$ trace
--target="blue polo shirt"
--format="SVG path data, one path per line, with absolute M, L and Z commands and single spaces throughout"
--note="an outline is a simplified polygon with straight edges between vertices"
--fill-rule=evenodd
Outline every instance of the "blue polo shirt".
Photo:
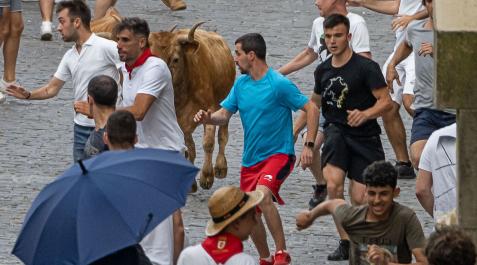
M 221 106 L 228 111 L 232 113 L 239 111 L 242 124 L 244 131 L 244 146 L 242 162 L 242 166 L 249 167 L 262 161 L 274 154 L 280 153 L 287 154 L 294 154 L 293 128 L 291 111 L 295 111 L 302 108 L 308 102 L 308 98 L 302 94 L 299 90 L 290 80 L 271 68 L 270 67 L 264 77 L 259 80 L 254 80 L 248 75 L 243 75 L 238 78 L 226 99 L 221 102 Z

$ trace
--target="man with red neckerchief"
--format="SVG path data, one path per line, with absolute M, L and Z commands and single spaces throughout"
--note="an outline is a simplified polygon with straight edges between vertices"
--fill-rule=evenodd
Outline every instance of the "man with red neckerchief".
M 152 55 L 148 43 L 149 27 L 146 21 L 136 17 L 131 18 L 124 18 L 116 27 L 117 46 L 120 59 L 123 63 L 121 69 L 123 78 L 122 87 L 118 101 L 120 107 L 132 113 L 137 122 L 137 129 L 138 141 L 135 147 L 142 148 L 155 148 L 185 152 L 184 136 L 178 124 L 175 112 L 174 97 L 171 74 L 167 65 L 163 60 Z M 180 209 L 164 221 L 143 239 L 141 244 L 150 260 L 155 265 L 167 265 L 174 264 L 183 247 L 184 233 Z
M 186 248 L 181 254 L 178 261 L 178 265 L 215 265 L 219 264 L 228 265 L 256 265 L 256 259 L 243 252 L 243 246 L 242 241 L 247 240 L 252 231 L 257 224 L 257 217 L 256 206 L 262 201 L 264 194 L 258 190 L 250 192 L 243 192 L 239 187 L 227 186 L 219 189 L 213 193 L 208 202 L 208 206 L 211 217 L 207 225 L 206 232 L 207 238 L 200 244 Z

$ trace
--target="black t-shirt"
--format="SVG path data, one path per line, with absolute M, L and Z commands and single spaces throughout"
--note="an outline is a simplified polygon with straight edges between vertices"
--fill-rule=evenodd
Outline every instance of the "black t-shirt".
M 333 67 L 331 63 L 332 57 L 329 58 L 315 69 L 315 85 L 314 92 L 322 97 L 321 102 L 323 115 L 326 121 L 325 126 L 332 123 L 343 129 L 346 134 L 357 136 L 372 136 L 379 135 L 381 131 L 380 127 L 375 119 L 369 120 L 358 127 L 352 127 L 347 124 L 347 110 L 365 110 L 371 107 L 376 103 L 376 99 L 372 93 L 372 90 L 382 88 L 387 86 L 378 64 L 371 60 L 362 56 L 353 53 L 352 57 L 346 64 L 339 68 Z

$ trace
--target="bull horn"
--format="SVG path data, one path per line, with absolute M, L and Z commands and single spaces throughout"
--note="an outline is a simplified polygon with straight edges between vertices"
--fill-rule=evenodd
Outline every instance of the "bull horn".
M 199 22 L 192 27 L 189 32 L 188 36 L 188 40 L 189 42 L 193 42 L 194 40 L 194 34 L 196 29 L 201 25 L 205 23 L 205 21 L 200 21 L 202 22 Z
M 168 31 L 172 33 L 177 27 L 177 24 L 176 24 Z

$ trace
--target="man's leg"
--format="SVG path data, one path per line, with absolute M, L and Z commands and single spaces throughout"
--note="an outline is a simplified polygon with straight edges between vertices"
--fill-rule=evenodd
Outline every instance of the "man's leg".
M 79 160 L 84 158 L 84 150 L 86 142 L 94 127 L 89 127 L 83 126 L 76 124 L 74 124 L 74 132 L 73 153 L 73 161 L 76 162 Z
M 52 40 L 52 22 L 53 12 L 54 0 L 39 0 L 40 13 L 41 13 L 42 20 L 41 29 L 40 27 L 41 40 L 45 41 L 49 41 Z
M 427 141 L 427 139 L 425 140 L 419 140 L 411 144 L 410 148 L 411 152 L 411 158 L 414 168 L 418 169 L 420 158 L 424 147 Z
M 13 12 L 10 12 L 10 24 L 9 22 L 10 29 L 9 33 L 7 37 L 4 41 L 3 47 L 4 65 L 4 71 L 3 80 L 9 83 L 15 82 L 16 78 L 16 62 L 18 54 L 20 42 L 21 35 L 24 27 L 22 15 L 21 11 L 17 11 Z M 14 0 L 19 1 L 21 0 Z
M 327 190 L 326 181 L 323 176 L 321 164 L 321 147 L 323 143 L 324 139 L 324 135 L 322 131 L 318 131 L 315 141 L 315 146 L 313 150 L 313 161 L 311 166 L 310 171 L 314 177 L 317 185 L 313 185 L 313 195 L 309 202 L 309 209 L 312 209 L 325 200 L 327 195 Z
M 334 199 L 339 198 L 344 199 L 344 184 L 345 176 L 346 172 L 340 168 L 331 164 L 327 163 L 323 169 L 323 175 L 327 182 L 327 187 L 329 199 Z M 333 218 L 335 222 L 336 227 L 340 237 L 340 242 L 338 247 L 333 253 L 329 254 L 327 258 L 334 261 L 345 260 L 349 259 L 349 238 L 347 234 L 339 223 Z
M 261 215 L 260 218 L 257 218 L 258 223 L 257 224 L 253 230 L 251 234 L 252 241 L 253 241 L 259 255 L 260 259 L 265 259 L 270 257 L 270 252 L 267 241 L 267 237 L 265 227 L 262 220 Z
M 393 102 L 391 111 L 384 113 L 382 117 L 385 130 L 394 152 L 397 160 L 396 167 L 398 171 L 398 178 L 408 179 L 415 178 L 415 173 L 410 162 L 409 156 L 406 143 L 406 135 L 403 122 L 399 112 L 400 106 L 403 100 L 403 91 L 408 88 L 410 82 L 414 83 L 414 73 L 408 77 L 406 69 L 406 65 L 404 62 L 397 65 L 396 69 L 400 77 L 400 80 L 403 86 L 398 85 L 394 80 L 393 86 L 394 90 L 391 96 Z M 393 55 L 392 53 L 382 68 L 384 71 Z M 383 75 L 386 76 L 386 72 L 383 71 Z
M 357 206 L 361 205 L 366 203 L 366 193 L 365 195 L 366 186 L 363 184 L 359 182 L 354 180 L 350 180 L 349 189 L 350 198 L 352 205 Z

